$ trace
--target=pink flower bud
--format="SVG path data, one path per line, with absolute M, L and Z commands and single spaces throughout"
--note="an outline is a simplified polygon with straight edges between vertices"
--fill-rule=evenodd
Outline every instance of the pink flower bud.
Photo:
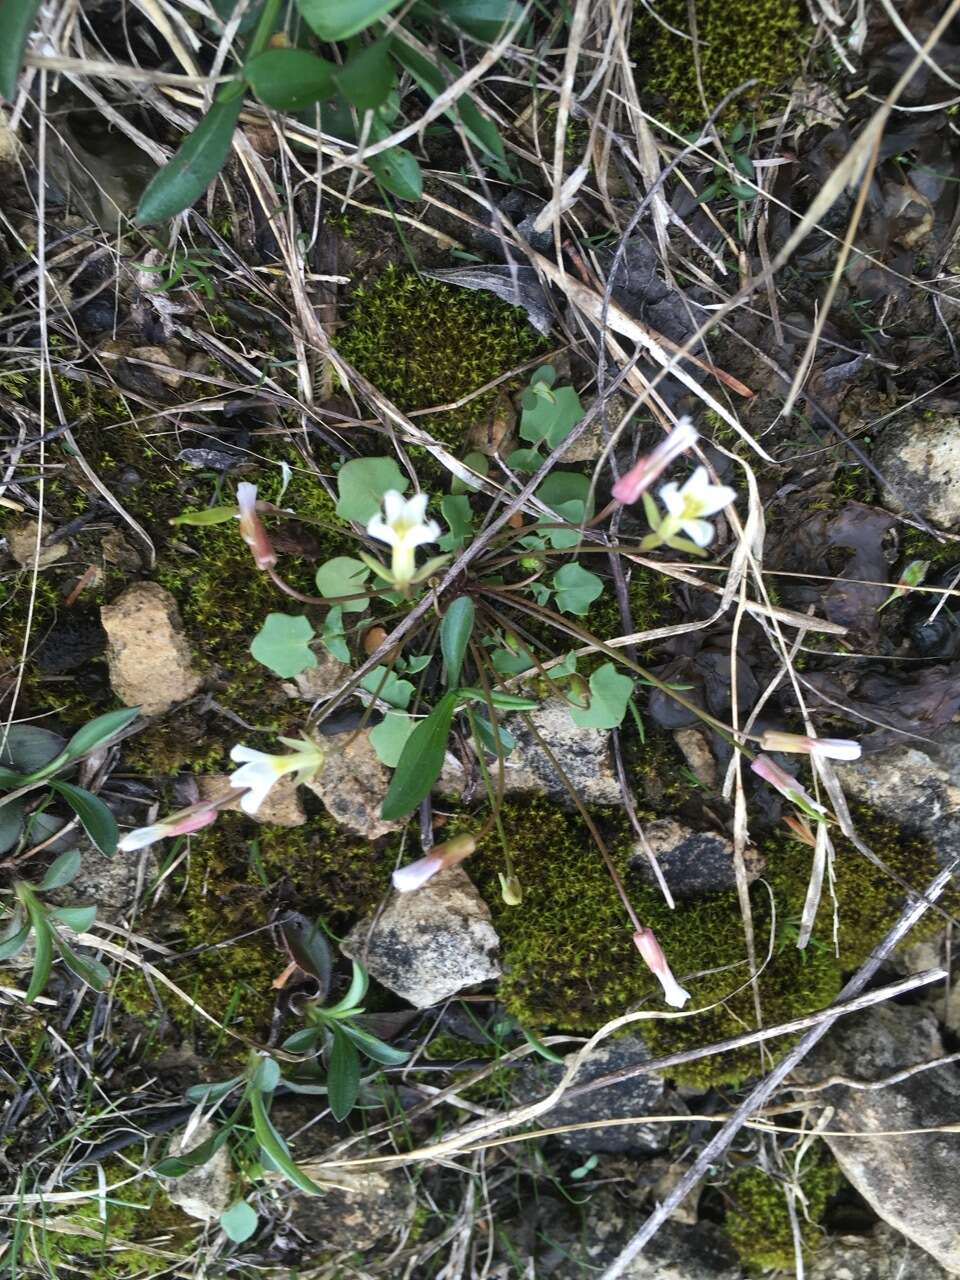
M 630 470 L 615 483 L 612 489 L 612 496 L 618 503 L 631 504 L 637 501 L 643 493 L 671 463 L 677 457 L 695 444 L 699 435 L 688 418 L 682 418 L 678 424 L 668 436 L 647 455 L 638 460 Z
M 117 844 L 120 852 L 130 852 L 147 846 L 164 839 L 192 833 L 211 825 L 218 817 L 217 807 L 194 806 L 170 815 L 165 819 L 149 826 L 136 829 L 126 834 Z
M 252 552 L 257 568 L 263 570 L 271 567 L 277 563 L 277 557 L 265 528 L 256 512 L 257 486 L 246 482 L 240 482 L 237 487 L 237 494 L 241 536 Z
M 648 928 L 642 928 L 633 935 L 633 940 L 642 958 L 662 986 L 665 1001 L 674 1008 L 682 1008 L 690 998 L 689 993 L 679 985 L 672 972 L 663 951 L 653 931 Z
M 395 890 L 401 893 L 409 892 L 419 888 L 441 870 L 445 870 L 457 865 L 475 851 L 476 843 L 472 836 L 464 834 L 454 837 L 443 844 L 437 846 L 422 858 L 393 872 L 392 879 Z
M 848 761 L 857 760 L 861 754 L 860 744 L 853 740 L 835 739 L 823 739 L 776 731 L 767 731 L 762 735 L 760 743 L 762 751 L 810 754 L 816 757 Z
M 828 810 L 811 798 L 795 777 L 779 766 L 769 756 L 759 755 L 751 764 L 751 770 L 799 807 L 815 817 L 826 816 Z

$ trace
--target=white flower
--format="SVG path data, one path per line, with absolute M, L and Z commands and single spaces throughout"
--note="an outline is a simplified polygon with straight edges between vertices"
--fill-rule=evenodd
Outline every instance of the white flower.
M 230 787 L 246 790 L 239 802 L 243 811 L 251 815 L 257 813 L 274 784 L 284 775 L 296 772 L 298 785 L 316 774 L 324 763 L 326 753 L 312 742 L 279 738 L 282 743 L 293 748 L 291 754 L 277 755 L 263 753 L 240 744 L 233 746 L 230 757 L 243 765 L 230 776 Z
M 367 532 L 370 536 L 386 543 L 392 547 L 391 578 L 394 584 L 402 589 L 413 581 L 415 574 L 415 551 L 418 546 L 436 542 L 441 532 L 439 524 L 431 520 L 425 521 L 428 494 L 420 493 L 407 500 L 398 491 L 388 490 L 383 497 L 385 520 L 379 511 L 368 521 Z
M 717 513 L 735 499 L 736 491 L 728 486 L 712 484 L 706 467 L 698 466 L 681 488 L 673 481 L 660 488 L 660 496 L 669 514 L 660 529 L 661 536 L 682 531 L 699 547 L 706 547 L 713 539 L 715 530 L 706 517 Z

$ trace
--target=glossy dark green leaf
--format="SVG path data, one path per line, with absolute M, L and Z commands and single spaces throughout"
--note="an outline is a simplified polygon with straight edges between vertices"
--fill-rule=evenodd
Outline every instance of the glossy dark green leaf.
M 179 1177 L 193 1169 L 200 1167 L 208 1162 L 226 1142 L 233 1126 L 228 1122 L 211 1137 L 185 1153 L 164 1158 L 154 1168 L 153 1172 L 159 1176 L 172 1178 Z
M 394 42 L 392 53 L 410 73 L 424 92 L 434 99 L 440 96 L 450 84 L 455 82 L 460 72 L 450 60 L 441 57 L 439 63 L 424 56 L 420 51 L 405 43 L 401 36 Z M 469 139 L 499 165 L 506 163 L 503 144 L 495 125 L 485 117 L 467 94 L 460 96 L 444 113 L 447 117 L 461 122 Z
M 316 977 L 320 989 L 319 994 L 321 1001 L 325 999 L 329 990 L 333 964 L 333 954 L 325 935 L 318 925 L 300 913 L 292 912 L 280 924 L 280 933 L 284 943 L 292 958 L 304 972 Z
M 28 38 L 40 5 L 40 0 L 0 0 L 0 96 L 11 101 L 16 94 L 18 76 Z
M 81 862 L 81 856 L 78 850 L 74 849 L 66 852 L 60 856 L 50 865 L 38 887 L 40 891 L 45 892 L 59 888 L 68 884 L 74 879 L 80 868 Z
M 363 30 L 398 6 L 401 0 L 297 0 L 297 6 L 306 23 L 321 40 L 329 42 L 345 40 Z
M 72 762 L 79 759 L 111 739 L 135 720 L 139 713 L 139 707 L 129 707 L 113 711 L 98 717 L 84 726 L 69 740 L 63 754 L 66 761 Z
M 166 221 L 188 208 L 203 195 L 209 185 L 220 171 L 228 155 L 242 104 L 242 92 L 230 99 L 216 101 L 192 133 L 187 136 L 172 159 L 156 174 L 146 188 L 137 211 L 136 220 L 142 225 Z
M 458 686 L 463 662 L 473 629 L 475 616 L 475 606 L 470 596 L 459 596 L 445 609 L 440 628 L 441 649 L 446 667 L 446 681 L 449 689 Z
M 341 1028 L 336 1026 L 332 1028 L 333 1040 L 328 1073 L 328 1097 L 332 1113 L 338 1121 L 342 1121 L 353 1109 L 359 1092 L 360 1076 L 360 1060 L 356 1047 Z
M 84 789 L 55 778 L 49 784 L 52 790 L 63 797 L 77 815 L 87 834 L 100 851 L 108 856 L 112 856 L 116 851 L 119 835 L 116 822 L 110 810 L 100 799 Z
M 453 23 L 464 31 L 482 41 L 492 42 L 503 33 L 503 29 L 519 19 L 524 7 L 516 0 L 435 0 L 438 9 Z
M 421 198 L 423 191 L 422 173 L 416 157 L 407 149 L 397 146 L 369 158 L 366 162 L 381 186 L 402 200 L 415 201 Z
M 342 96 L 360 110 L 371 110 L 385 102 L 394 84 L 395 72 L 390 56 L 391 39 L 384 38 L 359 50 L 350 56 L 343 68 L 336 73 L 336 85 Z
M 0 765 L 12 767 L 20 775 L 34 776 L 60 754 L 66 746 L 66 740 L 58 734 L 38 726 L 23 724 L 10 725 L 5 736 L 0 730 Z
M 255 1134 L 263 1152 L 277 1170 L 281 1173 L 295 1186 L 309 1194 L 322 1194 L 322 1189 L 307 1176 L 294 1162 L 285 1141 L 273 1125 L 266 1110 L 262 1094 L 254 1089 L 250 1095 L 250 1102 Z
M 449 733 L 457 703 L 457 693 L 447 692 L 427 718 L 419 723 L 408 739 L 382 806 L 382 817 L 386 820 L 397 819 L 415 809 L 430 791 L 441 772 Z
M 332 96 L 336 90 L 335 75 L 338 69 L 335 65 L 304 50 L 296 49 L 270 49 L 253 58 L 245 64 L 244 75 L 259 99 L 267 105 L 278 110 L 297 111 Z

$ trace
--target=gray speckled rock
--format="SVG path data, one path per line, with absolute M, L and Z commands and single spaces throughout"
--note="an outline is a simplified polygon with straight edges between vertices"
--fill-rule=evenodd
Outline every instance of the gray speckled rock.
M 529 716 L 537 734 L 543 739 L 584 802 L 599 805 L 616 805 L 621 803 L 621 794 L 614 767 L 608 733 L 600 730 L 579 728 L 572 721 L 567 703 L 561 698 L 549 698 Z M 504 760 L 504 784 L 506 794 L 538 793 L 572 807 L 572 801 L 562 778 L 534 735 L 519 716 L 506 717 L 505 726 L 516 740 L 516 747 Z M 448 755 L 439 788 L 444 795 L 459 795 L 465 790 L 464 774 Z
M 499 941 L 488 908 L 461 867 L 439 873 L 423 887 L 408 894 L 394 894 L 372 927 L 369 920 L 356 925 L 342 945 L 343 954 L 361 961 L 376 980 L 420 1009 L 432 1006 L 467 987 L 499 978 L 501 970 L 498 959 Z
M 807 1267 L 807 1280 L 944 1280 L 951 1275 L 932 1258 L 888 1226 L 880 1223 L 869 1236 L 827 1237 Z
M 732 842 L 714 832 L 696 832 L 669 817 L 644 824 L 643 831 L 670 888 L 676 898 L 691 898 L 732 889 L 736 886 Z M 639 841 L 634 848 L 631 865 L 646 880 L 655 884 L 654 873 Z M 764 862 L 756 849 L 748 848 L 743 855 L 748 879 L 751 883 L 761 872 Z
M 664 1111 L 664 1087 L 662 1077 L 653 1073 L 631 1078 L 580 1096 L 566 1097 L 555 1107 L 537 1118 L 538 1128 L 640 1116 Z M 669 1123 L 646 1125 L 624 1125 L 574 1131 L 558 1136 L 557 1141 L 570 1149 L 586 1153 L 648 1153 L 664 1149 L 670 1137 Z M 640 1065 L 652 1056 L 640 1036 L 630 1034 L 599 1045 L 578 1073 L 572 1089 L 598 1078 Z M 530 1101 L 543 1096 L 558 1083 L 564 1068 L 530 1058 L 519 1084 L 518 1091 L 524 1101 Z
M 911 508 L 940 527 L 950 528 L 960 523 L 960 419 L 953 417 L 934 417 L 930 419 L 917 418 L 883 432 L 873 459 L 887 483 L 886 496 L 899 509 Z
M 366 730 L 355 733 L 350 732 L 328 736 L 322 743 L 327 754 L 324 765 L 316 777 L 306 782 L 307 788 L 317 795 L 333 818 L 349 830 L 368 839 L 375 839 L 398 828 L 403 824 L 383 820 L 380 815 L 381 807 L 389 786 L 390 776 L 371 745 L 368 734 Z
M 825 1138 L 846 1177 L 882 1219 L 920 1247 L 950 1272 L 960 1273 L 960 1132 L 902 1133 L 956 1123 L 960 1112 L 960 1072 L 953 1065 L 930 1069 L 879 1089 L 862 1089 L 835 1084 L 818 1095 L 834 1109 Z M 944 1053 L 935 1017 L 925 1009 L 885 1005 L 842 1020 L 800 1070 L 804 1079 L 818 1079 L 836 1074 L 869 1081 L 881 1080 L 910 1066 L 935 1059 Z M 867 1138 L 829 1137 L 830 1130 L 850 1133 L 894 1131 L 896 1136 Z
M 924 742 L 890 748 L 837 767 L 840 780 L 848 797 L 869 805 L 909 830 L 926 838 L 937 850 L 942 865 L 960 852 L 960 726 L 949 725 L 936 742 Z
M 192 1218 L 206 1222 L 215 1222 L 231 1203 L 233 1175 L 229 1151 L 225 1145 L 206 1163 L 164 1184 L 167 1195 L 171 1202 Z M 206 1123 L 197 1127 L 191 1134 L 187 1146 L 182 1146 L 182 1136 L 174 1141 L 170 1149 L 171 1156 L 190 1152 L 215 1135 L 214 1125 Z

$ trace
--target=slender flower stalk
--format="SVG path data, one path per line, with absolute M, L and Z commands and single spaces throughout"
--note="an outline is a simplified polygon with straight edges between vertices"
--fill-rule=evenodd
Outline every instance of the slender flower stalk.
M 475 851 L 476 845 L 474 836 L 463 834 L 435 847 L 425 857 L 393 871 L 392 878 L 395 891 L 405 893 L 418 889 L 439 872 L 456 866 Z
M 811 817 L 820 818 L 827 816 L 827 809 L 811 798 L 795 777 L 779 766 L 771 757 L 761 754 L 751 762 L 751 770 L 777 790 Z
M 387 578 L 401 591 L 406 591 L 417 578 L 415 553 L 418 546 L 436 542 L 440 535 L 440 526 L 434 521 L 425 519 L 428 494 L 416 493 L 411 499 L 405 499 L 398 491 L 390 490 L 383 495 L 383 514 L 378 511 L 367 524 L 367 532 L 370 536 L 388 544 L 392 549 L 392 560 L 389 572 L 373 561 L 378 573 Z
M 261 570 L 272 568 L 277 562 L 277 556 L 273 548 L 266 530 L 256 511 L 257 495 L 257 486 L 246 482 L 240 482 L 237 487 L 237 496 L 241 536 L 252 552 L 257 568 Z
M 809 754 L 816 758 L 852 761 L 859 759 L 861 755 L 861 745 L 854 740 L 836 739 L 823 739 L 777 731 L 765 731 L 760 740 L 761 750 L 788 753 Z
M 133 852 L 164 839 L 192 833 L 202 829 L 214 823 L 218 816 L 218 808 L 205 805 L 195 805 L 172 814 L 163 820 L 148 826 L 135 829 L 127 833 L 118 843 L 118 850 L 122 852 Z
M 240 805 L 244 812 L 253 815 L 257 813 L 272 788 L 281 777 L 294 772 L 298 785 L 314 777 L 324 764 L 325 752 L 314 743 L 306 739 L 290 739 L 281 737 L 279 741 L 292 748 L 291 753 L 280 755 L 266 754 L 240 744 L 233 746 L 230 754 L 232 759 L 242 766 L 229 777 L 231 787 L 245 790 L 240 800 Z
M 613 485 L 612 495 L 616 502 L 627 505 L 635 503 L 645 491 L 675 459 L 695 444 L 699 436 L 688 417 L 683 417 L 669 435 L 647 455 L 641 458 Z
M 648 928 L 642 928 L 633 934 L 633 940 L 643 960 L 662 986 L 665 1001 L 672 1007 L 683 1008 L 690 998 L 690 994 L 676 981 L 662 948 L 653 931 Z

